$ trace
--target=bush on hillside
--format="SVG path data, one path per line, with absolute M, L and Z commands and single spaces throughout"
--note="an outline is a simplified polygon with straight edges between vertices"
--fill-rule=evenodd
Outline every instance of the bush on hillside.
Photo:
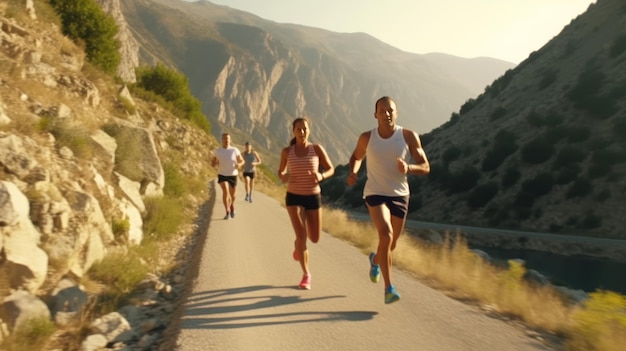
M 491 181 L 480 185 L 473 189 L 469 195 L 467 201 L 468 205 L 472 208 L 479 208 L 484 206 L 489 203 L 498 192 L 498 185 L 495 181 Z
M 459 147 L 455 145 L 451 145 L 443 152 L 442 157 L 441 157 L 444 164 L 448 164 L 453 161 L 457 160 L 461 155 L 462 151 Z
M 587 179 L 583 178 L 579 178 L 571 185 L 566 194 L 566 196 L 568 199 L 576 197 L 583 197 L 589 194 L 593 191 L 593 186 L 591 182 Z
M 114 75 L 121 60 L 119 50 L 120 44 L 115 38 L 119 29 L 114 19 L 106 14 L 98 4 L 93 0 L 50 0 L 50 4 L 54 7 L 61 19 L 63 33 L 76 42 L 85 46 L 85 52 L 89 61 L 95 66 L 108 74 Z
M 539 90 L 543 90 L 551 85 L 557 80 L 559 71 L 558 70 L 553 68 L 549 68 L 544 72 L 538 86 Z
M 147 66 L 136 67 L 137 83 L 132 87 L 141 89 L 155 94 L 171 104 L 172 112 L 182 115 L 186 119 L 191 121 L 210 135 L 210 124 L 204 115 L 201 111 L 201 104 L 199 100 L 194 97 L 189 90 L 187 77 L 173 69 L 171 69 L 160 63 L 153 67 Z
M 586 153 L 582 149 L 570 146 L 566 146 L 559 151 L 553 163 L 553 168 L 557 169 L 577 164 L 581 162 L 585 159 Z
M 582 168 L 578 165 L 573 164 L 560 168 L 556 176 L 555 183 L 561 185 L 570 183 L 578 178 Z
M 502 185 L 504 188 L 508 188 L 516 184 L 519 179 L 520 179 L 521 175 L 521 173 L 517 167 L 511 167 L 507 168 L 502 178 Z
M 574 103 L 578 107 L 586 110 L 591 113 L 592 117 L 599 119 L 606 119 L 615 113 L 618 109 L 615 99 L 609 95 L 602 95 L 601 91 L 606 83 L 606 76 L 592 62 L 587 65 L 586 69 L 582 72 L 578 78 L 577 83 L 566 95 L 568 99 Z
M 515 141 L 516 137 L 514 133 L 504 130 L 500 130 L 494 138 L 495 142 L 491 150 L 487 152 L 481 166 L 483 171 L 489 171 L 498 168 L 507 157 L 517 151 L 518 147 Z
M 626 34 L 623 34 L 614 39 L 612 43 L 610 50 L 610 58 L 614 58 L 620 55 L 624 52 L 626 51 Z
M 468 191 L 475 187 L 479 179 L 481 174 L 476 168 L 469 166 L 457 173 L 453 173 L 450 178 L 447 185 L 448 190 L 453 193 L 459 193 Z
M 522 183 L 522 191 L 533 194 L 538 196 L 542 196 L 548 194 L 552 190 L 554 183 L 554 177 L 549 173 L 541 173 L 531 179 L 527 180 Z
M 545 162 L 551 158 L 554 153 L 554 148 L 552 144 L 544 137 L 538 137 L 528 143 L 522 147 L 521 152 L 521 159 L 525 162 L 531 164 L 540 164 Z
M 507 112 L 507 109 L 503 107 L 499 106 L 501 107 L 497 107 L 491 114 L 490 117 L 490 121 L 493 121 L 501 118 L 505 116 Z

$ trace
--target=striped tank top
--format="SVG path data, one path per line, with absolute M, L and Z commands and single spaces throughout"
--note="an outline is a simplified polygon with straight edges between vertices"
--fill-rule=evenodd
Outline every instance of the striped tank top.
M 298 195 L 312 195 L 322 192 L 318 182 L 316 182 L 314 173 L 318 171 L 319 167 L 319 158 L 316 153 L 313 144 L 310 144 L 307 149 L 307 154 L 301 157 L 296 155 L 295 150 L 295 144 L 289 147 L 287 166 L 289 170 L 289 180 L 287 190 L 290 193 Z

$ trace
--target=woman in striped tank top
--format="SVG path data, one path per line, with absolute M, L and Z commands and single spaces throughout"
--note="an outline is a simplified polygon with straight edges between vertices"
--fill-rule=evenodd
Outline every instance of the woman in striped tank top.
M 309 253 L 307 249 L 307 236 L 314 244 L 320 239 L 322 218 L 321 205 L 321 189 L 319 183 L 334 174 L 334 168 L 325 150 L 321 145 L 310 143 L 308 139 L 310 132 L 309 126 L 310 122 L 307 118 L 297 118 L 292 125 L 294 137 L 291 141 L 290 145 L 282 150 L 278 175 L 283 183 L 288 183 L 286 197 L 286 206 L 296 237 L 294 245 L 293 259 L 300 262 L 303 274 L 299 287 L 303 289 L 310 289 L 311 281 L 311 275 L 309 269 Z

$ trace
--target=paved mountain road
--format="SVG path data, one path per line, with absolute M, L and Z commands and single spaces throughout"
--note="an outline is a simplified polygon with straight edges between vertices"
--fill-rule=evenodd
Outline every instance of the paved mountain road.
M 196 279 L 189 297 L 184 303 L 176 349 L 180 351 L 222 350 L 415 350 L 449 351 L 472 350 L 551 350 L 551 348 L 528 336 L 521 330 L 497 319 L 486 316 L 475 308 L 452 299 L 424 285 L 411 275 L 398 270 L 394 270 L 394 280 L 402 299 L 388 306 L 384 304 L 382 279 L 377 285 L 369 281 L 367 256 L 351 245 L 323 232 L 319 244 L 308 244 L 311 255 L 312 290 L 301 290 L 297 288 L 301 275 L 300 265 L 291 258 L 294 236 L 286 211 L 276 200 L 257 192 L 252 203 L 244 202 L 243 185 L 240 181 L 236 206 L 236 218 L 223 221 L 224 212 L 218 187 L 216 197 Z

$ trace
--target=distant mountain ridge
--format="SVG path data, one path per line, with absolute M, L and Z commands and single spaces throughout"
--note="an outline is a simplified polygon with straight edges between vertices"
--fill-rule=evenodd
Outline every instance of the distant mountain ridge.
M 480 95 L 467 101 L 451 119 L 440 127 L 421 136 L 431 163 L 431 174 L 427 177 L 411 177 L 411 218 L 424 221 L 484 227 L 496 227 L 546 232 L 626 239 L 626 89 L 626 3 L 620 0 L 599 0 L 562 30 L 558 35 L 515 68 L 496 80 Z M 345 188 L 345 169 L 339 169 L 334 178 L 325 184 L 325 195 L 338 206 L 362 208 L 361 191 L 365 175 L 354 188 Z
M 161 61 L 177 68 L 189 78 L 191 90 L 203 103 L 205 113 L 214 125 L 216 135 L 223 129 L 235 135 L 234 141 L 252 140 L 260 150 L 272 155 L 290 139 L 290 121 L 297 117 L 308 116 L 314 122 L 312 139 L 324 144 L 335 163 L 346 163 L 359 131 L 366 127 L 373 127 L 373 103 L 381 95 L 390 95 L 398 100 L 404 125 L 423 133 L 439 126 L 465 101 L 481 92 L 485 86 L 515 64 L 490 58 L 463 59 L 441 54 L 418 55 L 402 51 L 363 33 L 342 34 L 305 26 L 272 22 L 251 14 L 204 1 L 192 2 L 161 0 L 134 0 L 122 2 L 123 13 L 140 46 L 140 61 L 150 63 Z

